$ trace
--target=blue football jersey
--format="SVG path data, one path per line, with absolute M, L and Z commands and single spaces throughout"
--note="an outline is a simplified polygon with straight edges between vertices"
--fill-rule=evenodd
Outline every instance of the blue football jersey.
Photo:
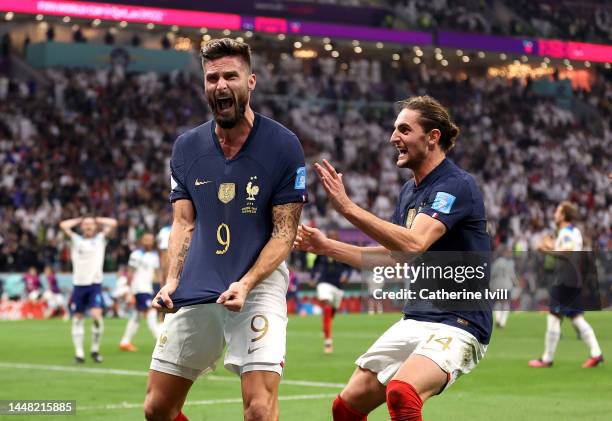
M 170 195 L 170 202 L 185 199 L 192 201 L 196 214 L 196 226 L 177 290 L 171 297 L 176 308 L 187 305 L 214 302 L 231 283 L 239 280 L 252 266 L 270 237 L 272 230 L 272 208 L 277 205 L 307 201 L 306 173 L 303 149 L 296 135 L 278 123 L 256 113 L 253 126 L 247 139 L 238 154 L 231 159 L 225 157 L 215 131 L 215 122 L 212 120 L 181 135 L 174 144 L 170 165 L 172 189 Z
M 398 203 L 392 219 L 393 223 L 410 228 L 417 214 L 424 213 L 442 222 L 447 228 L 446 233 L 428 248 L 429 259 L 439 256 L 442 260 L 447 259 L 450 254 L 441 252 L 474 252 L 474 255 L 480 254 L 485 260 L 491 250 L 491 240 L 486 230 L 486 217 L 483 197 L 473 177 L 446 158 L 416 186 L 414 180 L 407 182 L 401 190 Z M 429 301 L 412 300 L 407 302 L 404 312 L 406 318 L 424 321 L 443 323 L 463 329 L 474 335 L 483 344 L 489 343 L 492 327 L 492 317 L 489 302 L 483 299 L 471 306 L 481 311 L 462 311 L 437 308 Z

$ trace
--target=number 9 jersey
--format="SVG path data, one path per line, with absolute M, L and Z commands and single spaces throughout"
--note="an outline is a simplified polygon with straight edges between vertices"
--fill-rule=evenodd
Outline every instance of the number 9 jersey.
M 303 150 L 297 136 L 278 123 L 256 113 L 251 131 L 240 151 L 231 159 L 226 158 L 216 135 L 214 119 L 181 135 L 174 144 L 171 161 L 171 185 L 170 202 L 185 199 L 192 201 L 196 214 L 196 226 L 177 290 L 171 297 L 176 308 L 196 304 L 213 303 L 231 283 L 239 280 L 253 265 L 262 249 L 270 238 L 272 230 L 272 206 L 307 201 L 306 174 Z

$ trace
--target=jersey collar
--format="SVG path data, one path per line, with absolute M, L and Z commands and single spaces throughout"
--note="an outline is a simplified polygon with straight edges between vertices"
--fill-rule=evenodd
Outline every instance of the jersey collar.
M 255 135 L 259 125 L 260 119 L 260 115 L 254 111 L 254 116 L 253 125 L 245 142 L 242 146 L 236 155 L 232 159 L 227 159 L 224 154 L 218 138 L 215 132 L 216 124 L 215 119 L 212 120 L 211 129 L 211 133 L 214 144 L 218 151 L 225 160 L 229 162 L 236 160 L 241 157 L 250 144 L 252 139 Z

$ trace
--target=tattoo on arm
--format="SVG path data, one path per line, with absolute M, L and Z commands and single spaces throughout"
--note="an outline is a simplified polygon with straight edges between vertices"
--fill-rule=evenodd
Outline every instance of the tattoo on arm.
M 273 228 L 271 238 L 275 238 L 281 240 L 291 247 L 296 235 L 301 213 L 303 207 L 303 203 L 289 203 L 287 204 L 274 206 L 272 210 Z
M 189 250 L 191 242 L 192 236 L 192 232 L 185 233 L 185 237 L 177 256 L 176 260 L 176 264 L 173 272 L 171 277 L 178 278 L 182 272 L 185 260 Z

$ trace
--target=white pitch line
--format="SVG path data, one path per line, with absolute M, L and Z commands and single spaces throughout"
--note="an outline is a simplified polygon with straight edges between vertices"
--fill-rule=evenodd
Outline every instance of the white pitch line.
M 76 367 L 57 365 L 43 365 L 23 363 L 10 363 L 0 362 L 0 368 L 6 368 L 29 369 L 53 371 L 108 375 L 138 376 L 145 377 L 149 374 L 143 371 L 122 369 L 100 368 Z M 342 388 L 346 385 L 340 383 L 321 382 L 315 381 L 295 380 L 283 379 L 280 384 L 287 385 L 313 387 L 330 388 Z M 224 381 L 237 382 L 239 378 L 235 377 L 219 376 L 210 375 L 202 378 L 206 380 L 217 381 Z
M 143 402 L 134 403 L 123 402 L 119 404 L 113 404 L 98 406 L 91 406 L 77 407 L 77 411 L 100 410 L 132 409 L 143 407 Z M 229 398 L 227 399 L 201 400 L 195 401 L 189 401 L 185 402 L 184 406 L 197 406 L 223 404 L 242 404 L 242 398 Z M 279 396 L 279 401 L 310 400 L 334 398 L 337 394 L 312 394 L 308 395 Z

